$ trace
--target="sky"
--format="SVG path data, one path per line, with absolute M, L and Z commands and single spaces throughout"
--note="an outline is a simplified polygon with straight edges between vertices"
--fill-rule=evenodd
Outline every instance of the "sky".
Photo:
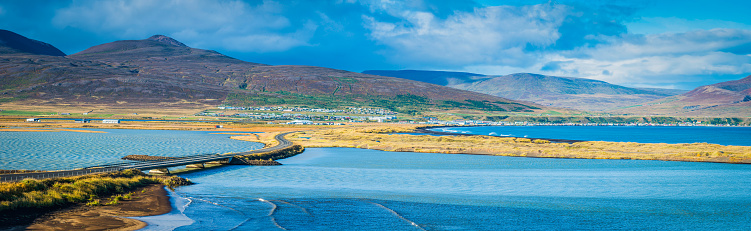
M 751 74 L 751 19 L 747 12 L 751 7 L 751 0 L 709 0 L 639 0 L 617 1 L 569 0 L 547 1 L 523 0 L 449 0 L 445 1 L 350 0 L 264 1 L 242 0 L 211 1 L 207 0 L 47 0 L 2 0 L 0 4 L 0 29 L 10 30 L 30 38 L 53 44 L 67 54 L 73 54 L 95 45 L 120 40 L 144 39 L 156 34 L 167 35 L 191 47 L 212 50 L 246 61 L 276 65 L 312 65 L 358 72 L 366 70 L 433 70 L 470 72 L 491 75 L 503 75 L 515 73 L 533 73 L 556 76 L 590 78 L 631 87 L 657 87 L 689 90 L 699 86 L 743 78 Z

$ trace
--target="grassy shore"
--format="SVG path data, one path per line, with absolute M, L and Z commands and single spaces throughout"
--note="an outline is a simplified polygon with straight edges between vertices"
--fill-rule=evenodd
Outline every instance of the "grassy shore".
M 458 154 L 474 154 L 525 157 L 560 158 L 656 160 L 703 162 L 738 163 L 751 163 L 751 146 L 732 146 L 702 143 L 684 144 L 645 143 L 623 142 L 607 142 L 593 141 L 569 143 L 555 143 L 545 140 L 535 140 L 524 138 L 499 137 L 479 135 L 475 136 L 442 136 L 391 134 L 387 133 L 406 133 L 415 132 L 417 125 L 390 125 L 386 126 L 369 126 L 309 131 L 292 134 L 286 137 L 290 140 L 305 147 L 342 147 L 359 148 L 389 151 Z
M 126 170 L 121 172 L 71 177 L 46 179 L 42 180 L 28 179 L 17 182 L 0 183 L 0 226 L 11 226 L 28 224 L 45 213 L 79 204 L 84 204 L 92 206 L 114 205 L 120 201 L 130 199 L 131 195 L 126 193 L 149 185 L 159 184 L 171 187 L 190 184 L 188 180 L 173 176 L 149 176 L 137 170 Z

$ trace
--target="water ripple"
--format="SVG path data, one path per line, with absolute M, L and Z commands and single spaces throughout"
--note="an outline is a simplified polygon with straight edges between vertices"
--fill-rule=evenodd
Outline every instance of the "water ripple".
M 225 134 L 211 134 L 207 131 L 171 131 L 149 130 L 107 129 L 94 129 L 98 131 L 104 131 L 108 133 L 86 133 L 62 131 L 58 132 L 0 132 L 0 169 L 62 170 L 104 164 L 118 163 L 125 162 L 119 158 L 128 155 L 179 156 L 214 153 L 238 152 L 262 148 L 262 144 L 251 142 L 232 140 Z

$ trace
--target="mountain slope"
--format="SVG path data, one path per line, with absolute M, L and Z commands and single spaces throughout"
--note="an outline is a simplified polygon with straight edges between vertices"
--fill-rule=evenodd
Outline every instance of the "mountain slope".
M 538 107 L 494 96 L 409 80 L 356 73 L 319 67 L 297 66 L 273 66 L 242 61 L 218 53 L 214 51 L 191 48 L 169 37 L 157 35 L 143 40 L 127 40 L 98 45 L 66 57 L 27 55 L 20 57 L 0 56 L 0 75 L 3 79 L 0 89 L 0 101 L 35 100 L 55 104 L 99 104 L 116 105 L 121 107 L 172 106 L 176 107 L 218 105 L 222 103 L 237 105 L 302 105 L 332 107 L 343 106 L 372 106 L 387 107 L 397 110 L 410 110 L 428 107 L 477 109 L 507 111 L 530 111 Z
M 24 53 L 40 55 L 61 56 L 66 56 L 63 52 L 51 45 L 43 42 L 27 38 L 23 36 L 13 32 L 6 30 L 0 29 L 0 54 L 7 54 Z
M 697 88 L 686 93 L 647 103 L 636 107 L 616 111 L 627 114 L 645 114 L 687 116 L 729 116 L 748 117 L 751 113 L 751 75 L 742 79 L 703 86 Z
M 498 96 L 511 99 L 529 101 L 544 105 L 569 108 L 600 111 L 618 107 L 623 107 L 650 101 L 685 92 L 678 90 L 656 89 L 635 89 L 611 84 L 601 81 L 581 78 L 559 77 L 522 73 L 500 76 L 487 76 L 468 73 L 456 72 L 412 71 L 405 72 L 389 71 L 367 71 L 367 73 L 376 73 L 400 77 L 409 79 L 442 83 L 450 87 Z

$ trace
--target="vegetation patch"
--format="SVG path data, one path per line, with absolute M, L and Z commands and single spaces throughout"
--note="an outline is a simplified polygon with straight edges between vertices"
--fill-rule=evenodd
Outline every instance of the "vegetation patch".
M 41 180 L 31 179 L 15 182 L 0 183 L 0 224 L 7 226 L 26 224 L 46 213 L 51 211 L 76 204 L 84 203 L 92 206 L 112 204 L 116 204 L 126 197 L 117 194 L 125 194 L 129 191 L 152 184 L 163 184 L 169 187 L 192 184 L 189 180 L 175 176 L 149 176 L 138 170 L 125 170 L 120 172 L 60 178 L 54 178 Z M 107 203 L 102 203 L 101 198 L 105 198 L 113 196 Z
M 241 156 L 235 156 L 229 164 L 238 165 L 282 165 L 274 160 L 287 158 L 302 153 L 305 149 L 300 145 L 294 145 L 283 149 L 267 152 Z
M 1 112 L 0 110 L 0 115 L 19 116 L 38 116 L 53 115 L 56 113 L 46 112 L 31 111 L 11 110 L 2 110 Z

